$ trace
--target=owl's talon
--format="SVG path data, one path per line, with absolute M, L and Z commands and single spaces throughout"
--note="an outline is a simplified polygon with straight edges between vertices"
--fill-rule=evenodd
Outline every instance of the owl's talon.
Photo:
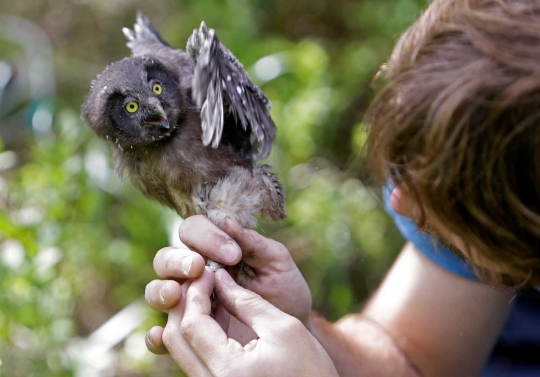
M 214 273 L 218 270 L 224 267 L 222 264 L 212 260 L 208 260 L 207 265 Z

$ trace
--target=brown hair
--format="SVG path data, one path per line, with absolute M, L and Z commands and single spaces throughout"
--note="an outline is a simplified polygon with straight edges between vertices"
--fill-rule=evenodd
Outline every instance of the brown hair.
M 379 79 L 388 80 L 369 109 L 368 118 L 371 128 L 368 145 L 371 167 L 380 179 L 405 185 L 410 198 L 421 208 L 420 226 L 433 217 L 468 245 L 467 250 L 461 250 L 484 279 L 495 284 L 516 285 L 528 280 L 538 284 L 540 277 L 540 0 L 435 0 L 417 22 L 410 27 L 399 40 L 387 65 L 381 70 Z M 481 260 L 488 260 L 504 267 L 504 273 L 478 267 Z

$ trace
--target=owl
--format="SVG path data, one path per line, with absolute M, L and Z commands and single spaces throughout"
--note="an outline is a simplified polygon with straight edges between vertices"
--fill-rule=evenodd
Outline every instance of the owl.
M 269 113 L 270 103 L 267 97 L 249 78 L 242 65 L 203 22 L 188 40 L 186 51 L 171 48 L 159 35 L 145 16 L 139 13 L 133 30 L 123 28 L 132 56 L 111 64 L 94 80 L 83 106 L 83 116 L 92 130 L 110 145 L 116 170 L 121 178 L 130 182 L 147 197 L 173 209 L 183 218 L 196 214 L 204 214 L 217 225 L 228 216 L 244 227 L 256 227 L 255 213 L 279 221 L 286 217 L 284 208 L 285 196 L 277 175 L 269 171 L 269 166 L 257 162 L 269 155 L 277 130 Z

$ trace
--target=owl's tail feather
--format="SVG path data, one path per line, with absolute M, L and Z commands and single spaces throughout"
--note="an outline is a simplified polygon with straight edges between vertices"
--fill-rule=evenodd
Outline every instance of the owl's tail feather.
M 285 202 L 286 195 L 285 197 L 284 189 L 277 175 L 268 170 L 272 167 L 266 164 L 262 164 L 255 167 L 253 171 L 254 176 L 261 184 L 265 191 L 263 203 L 261 210 L 261 214 L 266 217 L 270 217 L 275 221 L 280 221 L 286 219 Z

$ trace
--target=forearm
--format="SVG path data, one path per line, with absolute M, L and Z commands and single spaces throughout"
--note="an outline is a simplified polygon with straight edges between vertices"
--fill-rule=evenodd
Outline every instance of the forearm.
M 382 327 L 358 314 L 348 316 L 333 324 L 314 314 L 310 318 L 309 328 L 312 334 L 325 349 L 330 356 L 338 372 L 341 377 L 352 376 L 358 376 L 383 377 L 387 376 L 398 377 L 416 377 L 420 375 L 404 354 L 390 335 Z

